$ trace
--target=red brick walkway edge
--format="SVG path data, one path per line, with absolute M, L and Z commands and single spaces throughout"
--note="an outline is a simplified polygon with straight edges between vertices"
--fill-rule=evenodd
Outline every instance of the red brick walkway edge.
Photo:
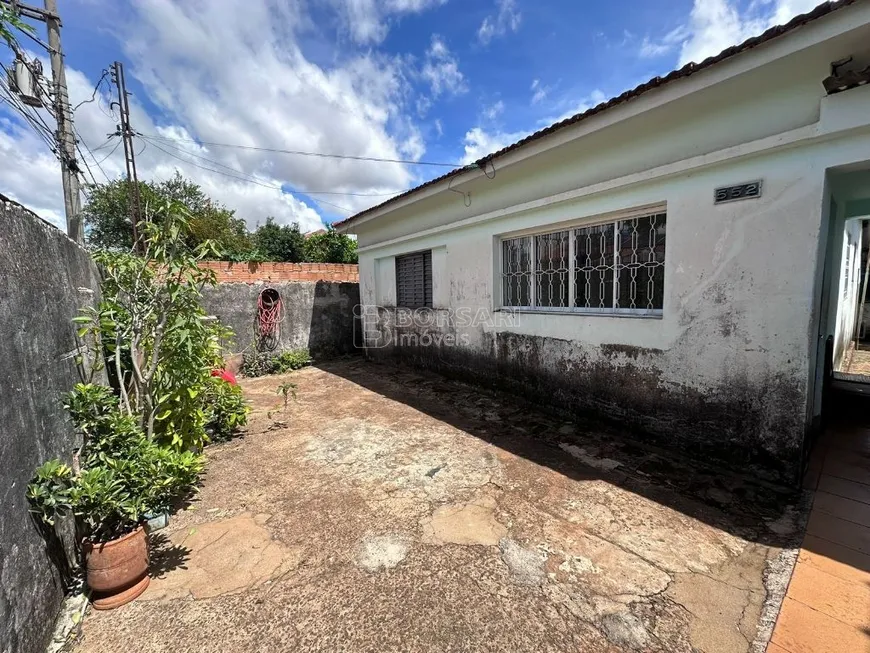
M 359 282 L 358 264 L 296 263 L 285 263 L 267 262 L 259 263 L 215 261 L 203 261 L 199 263 L 201 268 L 214 270 L 218 283 L 244 283 L 267 282 L 306 281 Z

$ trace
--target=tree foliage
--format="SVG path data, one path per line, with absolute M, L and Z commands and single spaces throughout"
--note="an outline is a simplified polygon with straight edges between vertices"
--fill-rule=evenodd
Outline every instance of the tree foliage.
M 216 244 L 216 250 L 223 258 L 241 254 L 253 249 L 244 219 L 236 218 L 235 212 L 208 197 L 199 186 L 177 173 L 171 179 L 160 182 L 139 182 L 139 190 L 141 213 L 159 220 L 162 214 L 155 209 L 171 204 L 177 204 L 184 208 L 189 216 L 184 238 L 187 245 L 193 248 L 208 240 Z M 96 248 L 114 250 L 128 250 L 132 248 L 132 228 L 130 216 L 130 186 L 125 180 L 120 179 L 108 183 L 91 186 L 89 199 L 83 210 L 87 243 Z
M 329 263 L 358 263 L 357 245 L 356 241 L 349 237 L 340 233 L 330 225 L 326 231 L 309 235 L 305 241 L 305 260 L 310 262 Z
M 208 241 L 214 244 L 212 257 L 224 260 L 245 261 L 357 263 L 356 241 L 331 228 L 305 237 L 297 223 L 281 226 L 271 216 L 252 233 L 248 231 L 245 220 L 236 216 L 234 211 L 207 196 L 200 186 L 177 172 L 170 180 L 156 182 L 139 182 L 140 210 L 152 220 L 165 220 L 165 213 L 156 209 L 169 205 L 182 206 L 187 216 L 184 241 L 191 250 Z M 132 247 L 132 228 L 130 216 L 130 187 L 124 179 L 91 186 L 89 198 L 83 210 L 88 244 L 96 249 L 115 251 L 130 251 Z
M 299 262 L 305 259 L 305 238 L 300 229 L 299 225 L 295 223 L 291 225 L 279 225 L 275 223 L 274 218 L 268 217 L 265 224 L 259 226 L 253 236 L 256 251 L 263 260 L 278 262 Z

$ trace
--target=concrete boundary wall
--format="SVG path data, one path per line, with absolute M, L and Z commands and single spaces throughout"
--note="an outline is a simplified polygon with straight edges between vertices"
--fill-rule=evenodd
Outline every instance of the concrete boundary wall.
M 43 653 L 48 642 L 63 598 L 67 558 L 58 538 L 50 531 L 45 538 L 30 514 L 24 490 L 38 465 L 57 456 L 68 461 L 78 441 L 62 406 L 62 397 L 80 379 L 74 358 L 78 351 L 75 327 L 71 321 L 82 305 L 95 301 L 99 286 L 98 270 L 86 251 L 68 238 L 65 234 L 16 203 L 0 195 L 0 383 L 0 557 L 0 652 Z
M 359 302 L 359 283 L 316 280 L 304 281 L 233 283 L 223 282 L 214 287 L 203 289 L 203 308 L 235 332 L 234 342 L 229 344 L 229 349 L 236 354 L 256 348 L 278 351 L 285 349 L 308 349 L 315 360 L 355 352 L 354 341 L 355 310 Z M 274 337 L 263 340 L 258 337 L 258 297 L 265 288 L 275 289 L 282 300 Z

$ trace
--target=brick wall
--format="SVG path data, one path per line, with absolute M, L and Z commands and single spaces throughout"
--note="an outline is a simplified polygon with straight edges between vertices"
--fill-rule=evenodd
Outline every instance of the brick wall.
M 200 267 L 215 271 L 218 283 L 249 283 L 260 282 L 317 281 L 348 282 L 359 283 L 358 264 L 295 263 L 247 263 L 216 261 L 202 261 Z

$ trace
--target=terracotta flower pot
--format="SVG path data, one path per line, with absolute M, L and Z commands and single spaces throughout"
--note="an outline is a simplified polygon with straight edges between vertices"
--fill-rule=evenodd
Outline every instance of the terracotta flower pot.
M 97 544 L 86 542 L 82 545 L 87 572 L 87 582 L 92 591 L 92 602 L 95 609 L 113 609 L 132 601 L 143 593 L 150 583 L 148 572 L 149 560 L 147 539 L 143 526 L 134 531 L 117 539 Z

